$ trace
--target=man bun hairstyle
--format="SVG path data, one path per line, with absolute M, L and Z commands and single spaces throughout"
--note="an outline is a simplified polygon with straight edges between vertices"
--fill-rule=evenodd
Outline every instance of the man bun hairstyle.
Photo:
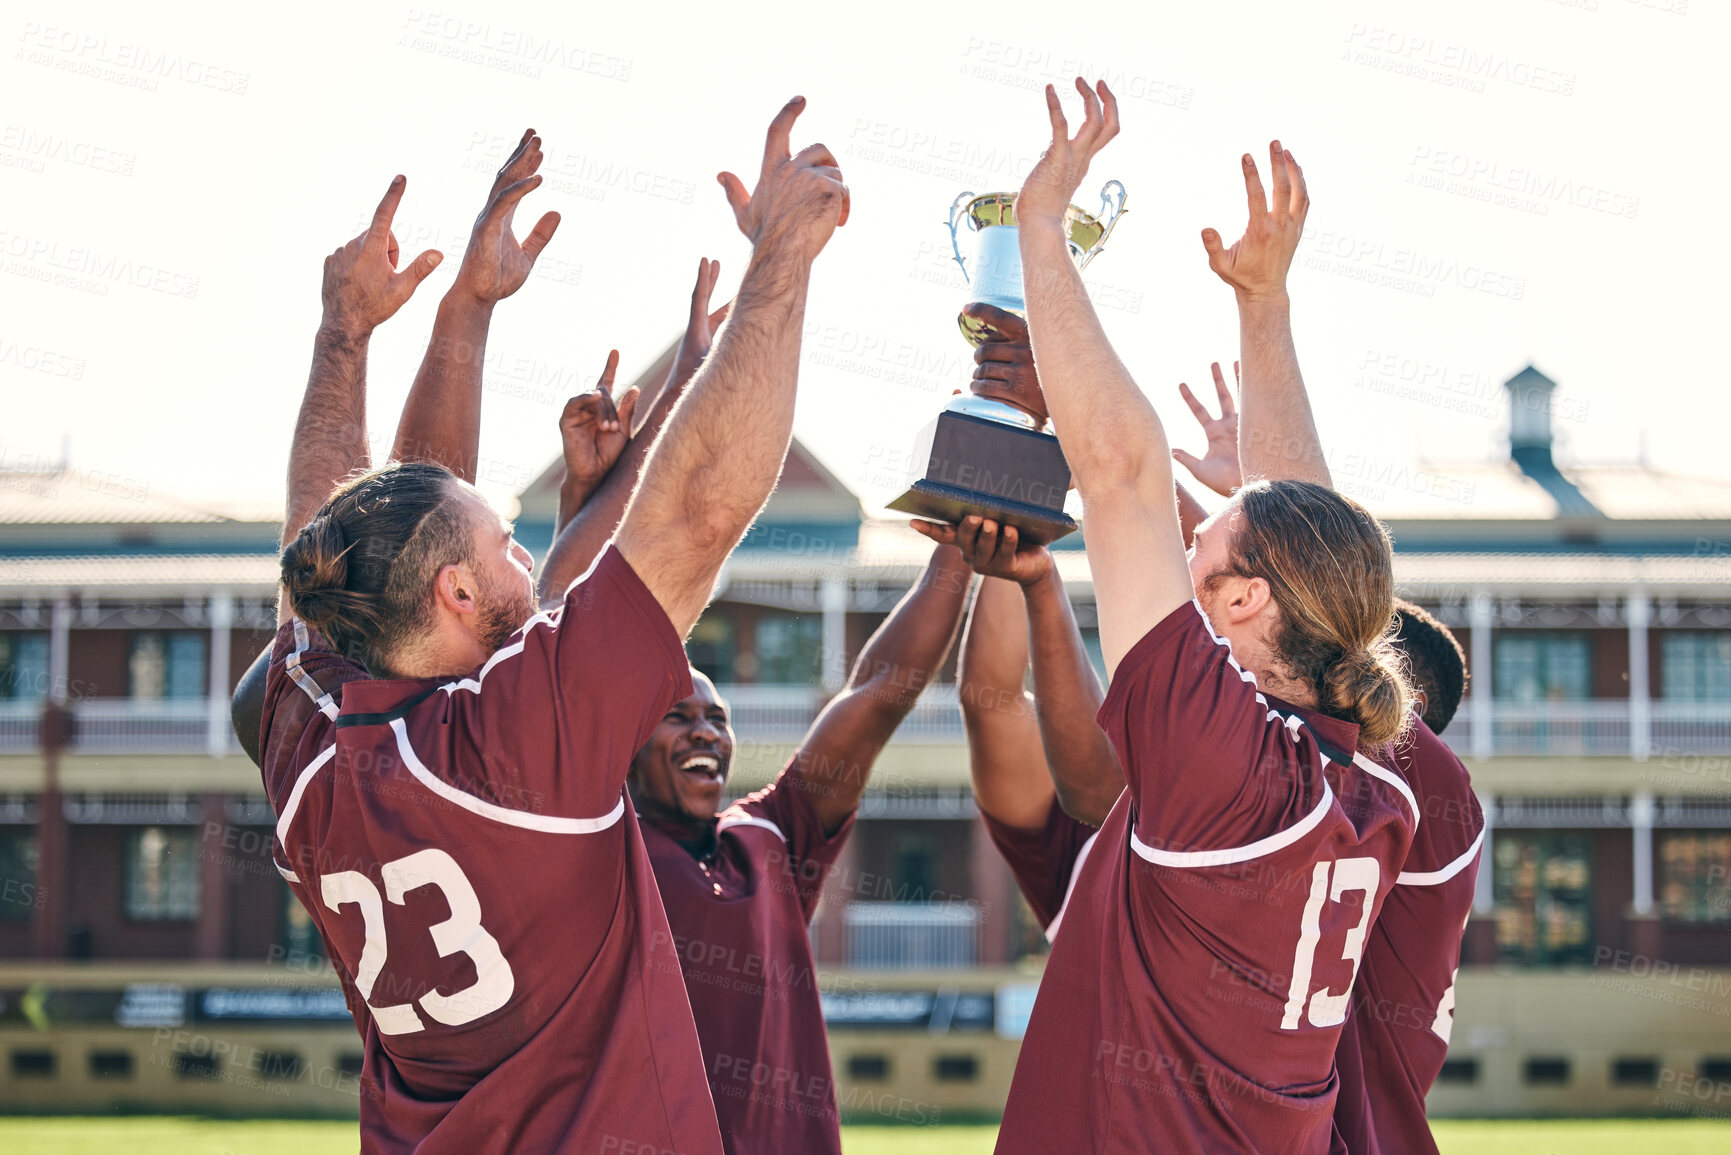
M 1395 603 L 1395 643 L 1405 656 L 1411 678 L 1424 694 L 1423 720 L 1434 733 L 1441 734 L 1451 722 L 1470 684 L 1464 651 L 1454 634 L 1431 614 L 1416 604 L 1398 598 Z
M 445 565 L 474 563 L 473 530 L 461 507 L 450 499 L 456 494 L 454 474 L 436 464 L 396 462 L 345 481 L 281 554 L 281 580 L 289 611 L 321 631 L 335 649 L 366 666 L 374 676 L 390 676 L 393 660 L 432 620 L 434 578 Z
M 1325 487 L 1308 482 L 1283 480 L 1257 482 L 1239 490 L 1226 573 L 1245 578 L 1266 580 L 1281 617 L 1271 643 L 1290 678 L 1313 686 L 1322 712 L 1358 724 L 1362 742 L 1377 746 L 1395 740 L 1409 723 L 1413 699 L 1401 656 L 1392 643 L 1393 592 L 1392 545 L 1383 525 L 1358 503 Z

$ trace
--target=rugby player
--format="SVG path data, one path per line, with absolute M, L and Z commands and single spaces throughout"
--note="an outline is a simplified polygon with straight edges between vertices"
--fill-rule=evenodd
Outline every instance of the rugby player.
M 969 564 L 984 577 L 968 618 L 958 678 L 974 796 L 984 824 L 1048 940 L 1055 935 L 1080 862 L 1125 785 L 1110 743 L 1094 720 L 1105 695 L 1089 661 L 1056 565 L 1044 547 L 1019 548 L 1017 529 L 972 516 L 958 526 L 956 540 Z M 993 336 L 976 350 L 973 392 L 1007 401 L 1045 419 L 1047 413 L 1022 318 L 977 301 L 964 308 Z M 1175 486 L 1181 530 L 1187 541 L 1207 513 L 1182 485 Z M 1022 689 L 1031 657 L 1035 692 Z
M 729 709 L 709 678 L 693 670 L 694 693 L 669 707 L 632 762 L 628 784 L 691 1003 L 725 1149 L 732 1155 L 771 1155 L 788 1152 L 840 1155 L 840 1127 L 809 930 L 824 883 L 849 832 L 876 757 L 946 660 L 957 631 L 972 575 L 955 546 L 938 546 L 916 583 L 864 645 L 845 687 L 824 707 L 772 785 L 723 808 L 722 803 L 736 748 Z M 562 526 L 541 579 L 544 589 L 558 589 L 586 567 L 619 523 L 643 460 L 643 431 L 625 441 L 628 419 L 611 423 L 610 380 L 605 374 L 595 392 L 574 401 L 561 424 L 569 499 L 561 497 Z M 708 350 L 706 310 L 715 272 L 707 261 L 701 268 L 679 359 Z M 669 402 L 665 393 L 649 420 Z
M 704 606 L 719 568 L 774 484 L 790 435 L 804 307 L 812 262 L 847 215 L 847 191 L 831 153 L 819 144 L 792 156 L 788 137 L 804 102 L 796 97 L 773 120 L 755 191 L 730 173 L 719 178 L 753 252 L 734 311 L 648 460 L 615 541 L 552 610 L 538 613 L 528 557 L 484 500 L 441 465 L 403 461 L 343 482 L 283 550 L 283 620 L 270 662 L 261 732 L 265 785 L 278 815 L 276 862 L 319 927 L 365 1038 L 362 1146 L 388 1150 L 722 1150 L 694 1026 L 637 822 L 622 793 L 631 760 L 670 705 L 692 693 L 681 640 Z M 362 248 L 382 256 L 390 216 L 382 209 Z
M 1114 354 L 1065 248 L 1062 218 L 1094 155 L 1118 130 L 1116 99 L 1077 80 L 1087 116 L 1073 140 L 1054 89 L 1046 90 L 1053 142 L 1025 182 L 1017 203 L 1029 326 L 1042 385 L 1084 503 L 1105 660 L 1113 679 L 1098 719 L 1117 752 L 1127 783 L 1080 872 L 1056 938 L 1014 1077 L 997 1149 L 1328 1151 L 1333 1134 L 1334 1054 L 1366 933 L 1406 854 L 1418 814 L 1400 776 L 1358 751 L 1392 743 L 1406 727 L 1410 694 L 1388 650 L 1393 574 L 1387 533 L 1362 509 L 1317 483 L 1256 481 L 1198 529 L 1187 562 L 1162 424 Z M 1275 208 L 1234 255 L 1277 262 L 1302 223 L 1303 177 L 1287 165 L 1276 167 Z M 937 527 L 931 535 L 954 541 L 956 527 Z
M 1416 690 L 1416 717 L 1387 757 L 1415 794 L 1421 815 L 1411 848 L 1369 934 L 1337 1056 L 1340 1085 L 1334 1120 L 1350 1155 L 1420 1155 L 1437 1151 L 1425 1114 L 1425 1097 L 1440 1072 L 1449 1043 L 1463 933 L 1472 907 L 1484 830 L 1482 810 L 1463 762 L 1437 736 L 1453 717 L 1465 687 L 1464 655 L 1453 635 L 1419 606 L 1396 600 L 1394 643 L 1404 657 Z M 1267 478 L 1300 477 L 1326 485 L 1330 482 L 1295 351 L 1285 275 L 1289 262 L 1229 261 L 1216 233 L 1207 229 L 1203 239 L 1213 269 L 1236 291 L 1244 363 L 1257 369 L 1243 376 L 1243 421 L 1237 457 L 1216 450 L 1235 417 L 1218 365 L 1213 368 L 1223 414 L 1215 419 L 1185 387 L 1185 399 L 1209 437 L 1206 458 L 1175 454 L 1199 480 L 1227 497 L 1242 483 L 1233 465 Z M 1270 153 L 1276 172 L 1291 156 L 1275 145 Z

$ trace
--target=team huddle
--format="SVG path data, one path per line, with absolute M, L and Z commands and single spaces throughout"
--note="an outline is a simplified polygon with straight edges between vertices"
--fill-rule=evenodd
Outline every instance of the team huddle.
M 373 466 L 366 436 L 367 343 L 442 259 L 432 251 L 402 264 L 390 226 L 406 182 L 393 180 L 367 231 L 327 258 L 313 364 L 291 448 L 278 635 L 235 692 L 235 721 L 277 813 L 274 861 L 321 933 L 365 1044 L 360 1123 L 364 1150 L 617 1152 L 621 1155 L 839 1153 L 840 1127 L 808 928 L 880 752 L 962 637 L 958 674 L 975 801 L 1052 947 L 1005 1107 L 997 1151 L 1434 1153 L 1423 1105 L 1447 1049 L 1461 936 L 1472 902 L 1484 823 L 1464 768 L 1439 739 L 1465 687 L 1460 648 L 1439 623 L 1395 598 L 1390 540 L 1379 521 L 1333 488 L 1295 354 L 1286 281 L 1309 205 L 1302 169 L 1277 142 L 1270 148 L 1271 191 L 1245 155 L 1249 223 L 1236 244 L 1203 230 L 1208 264 L 1234 290 L 1240 323 L 1238 401 L 1214 365 L 1219 417 L 1180 386 L 1209 443 L 1202 457 L 1171 449 L 1159 417 L 1113 352 L 1066 247 L 1064 217 L 1095 155 L 1119 132 L 1116 98 L 1077 80 L 1085 117 L 1075 136 L 1049 87 L 1050 143 L 1015 200 L 1027 316 L 970 305 L 989 333 L 970 388 L 1053 420 L 1082 501 L 1109 690 L 1098 681 L 1051 554 L 989 518 L 914 525 L 935 543 L 926 571 L 873 635 L 772 786 L 726 805 L 734 741 L 726 702 L 683 649 L 723 566 L 776 484 L 791 438 L 806 297 L 814 262 L 852 207 L 836 158 L 820 143 L 792 150 L 799 97 L 772 120 L 755 188 L 728 172 L 718 178 L 752 253 L 735 300 L 711 312 L 719 266 L 701 261 L 683 338 L 663 381 L 613 396 L 618 357 L 559 417 L 565 467 L 554 542 L 539 568 L 476 489 L 484 350 L 493 309 L 520 288 L 561 222 L 550 212 L 518 241 L 514 213 L 540 182 L 541 138 L 527 131 L 490 190 L 408 396 L 388 463 Z M 1228 502 L 1211 517 L 1174 478 L 1174 459 Z

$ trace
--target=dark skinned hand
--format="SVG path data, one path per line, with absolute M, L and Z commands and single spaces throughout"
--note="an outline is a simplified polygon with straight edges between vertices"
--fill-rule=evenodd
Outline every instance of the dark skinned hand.
M 1035 416 L 1044 424 L 1050 417 L 1036 372 L 1026 322 L 1015 314 L 982 302 L 969 302 L 962 310 L 965 325 L 987 333 L 987 340 L 977 348 L 974 356 L 975 368 L 970 388 L 975 395 L 1005 401 Z

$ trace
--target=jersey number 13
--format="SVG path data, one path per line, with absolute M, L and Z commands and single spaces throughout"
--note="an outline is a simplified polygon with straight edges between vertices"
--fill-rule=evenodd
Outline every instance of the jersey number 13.
M 1300 937 L 1296 948 L 1290 990 L 1281 1025 L 1282 1029 L 1298 1029 L 1302 1016 L 1317 1027 L 1331 1027 L 1343 1024 L 1362 956 L 1380 876 L 1380 866 L 1375 858 L 1357 857 L 1315 863 L 1308 900 L 1302 914 Z M 1346 934 L 1342 958 L 1352 963 L 1352 976 L 1343 992 L 1332 994 L 1326 986 L 1309 996 L 1315 955 L 1321 935 L 1321 914 L 1326 901 L 1339 902 L 1348 892 L 1362 892 L 1361 918 Z

